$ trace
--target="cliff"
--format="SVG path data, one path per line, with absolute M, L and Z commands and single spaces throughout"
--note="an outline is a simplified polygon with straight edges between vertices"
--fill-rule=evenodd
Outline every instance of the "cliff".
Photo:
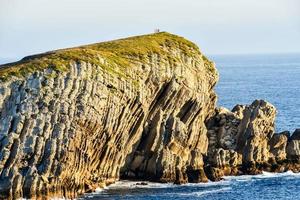
M 90 191 L 102 185 L 118 180 L 120 175 L 127 177 L 152 179 L 159 181 L 188 182 L 187 174 L 198 173 L 200 179 L 203 172 L 202 154 L 206 154 L 208 143 L 204 121 L 212 115 L 215 107 L 216 96 L 212 89 L 218 77 L 212 62 L 208 61 L 194 44 L 180 37 L 166 33 L 151 34 L 76 48 L 56 51 L 25 58 L 21 62 L 5 66 L 1 71 L 0 101 L 1 119 L 1 150 L 0 165 L 1 173 L 0 184 L 1 194 L 15 197 L 20 196 L 30 197 L 43 194 L 65 195 L 71 197 L 83 192 Z
M 207 123 L 209 143 L 208 153 L 206 163 L 206 173 L 209 178 L 214 181 L 219 180 L 226 175 L 259 174 L 263 171 L 274 172 L 284 172 L 290 170 L 296 173 L 300 172 L 300 166 L 299 135 L 300 131 L 298 128 L 292 135 L 287 131 L 280 133 L 275 133 L 275 124 L 276 108 L 271 104 L 262 100 L 256 100 L 250 105 L 237 105 L 230 111 L 224 108 L 217 108 L 214 116 Z
M 72 198 L 85 192 L 89 192 L 123 178 L 177 183 L 196 182 L 205 182 L 209 179 L 218 180 L 224 175 L 250 173 L 258 173 L 262 170 L 281 171 L 292 169 L 296 172 L 299 155 L 299 130 L 291 139 L 288 134 L 274 134 L 274 121 L 276 110 L 272 105 L 261 100 L 247 106 L 237 106 L 232 112 L 225 109 L 216 108 L 216 95 L 213 88 L 219 78 L 215 65 L 203 55 L 195 44 L 181 37 L 163 32 L 73 48 L 54 51 L 27 57 L 18 62 L 0 66 L 0 198 L 9 198 L 47 196 L 63 196 Z

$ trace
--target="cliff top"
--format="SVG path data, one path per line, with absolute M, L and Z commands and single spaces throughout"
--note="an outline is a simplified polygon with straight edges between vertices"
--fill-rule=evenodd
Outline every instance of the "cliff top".
M 188 56 L 193 57 L 195 53 L 200 53 L 198 46 L 182 37 L 165 32 L 151 34 L 138 36 L 93 44 L 70 48 L 62 49 L 25 57 L 17 62 L 0 65 L 0 80 L 6 80 L 12 76 L 21 77 L 33 72 L 49 68 L 59 71 L 64 71 L 68 69 L 68 65 L 73 61 L 76 62 L 83 61 L 98 65 L 102 67 L 109 68 L 109 65 L 116 65 L 125 67 L 128 66 L 136 60 L 141 61 L 146 60 L 149 55 L 154 53 L 170 57 L 170 54 L 166 53 L 166 48 L 171 49 L 179 48 L 182 52 Z M 105 58 L 106 62 L 105 66 L 100 62 L 100 58 Z M 208 61 L 206 57 L 202 55 L 203 60 Z M 172 58 L 176 63 L 176 58 Z

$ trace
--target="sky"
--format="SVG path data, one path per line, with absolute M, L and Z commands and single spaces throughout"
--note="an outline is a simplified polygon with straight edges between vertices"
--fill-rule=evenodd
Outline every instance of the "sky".
M 25 56 L 56 49 L 70 47 L 120 38 L 135 35 L 151 33 L 157 28 L 161 30 L 180 35 L 196 43 L 206 55 L 227 54 L 300 53 L 300 0 L 294 0 L 163 0 L 0 0 L 0 64 L 18 60 Z

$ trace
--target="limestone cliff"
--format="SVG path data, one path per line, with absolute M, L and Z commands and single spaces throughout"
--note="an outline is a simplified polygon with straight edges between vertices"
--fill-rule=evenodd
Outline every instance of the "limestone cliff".
M 0 174 L 0 193 L 3 198 L 30 197 L 38 195 L 61 195 L 72 197 L 118 180 L 121 175 L 127 178 L 139 178 L 165 182 L 175 182 L 200 181 L 205 180 L 202 155 L 206 154 L 208 145 L 205 122 L 214 112 L 216 96 L 212 89 L 218 78 L 214 64 L 201 54 L 197 46 L 183 38 L 166 33 L 158 33 L 74 48 L 55 51 L 25 58 L 19 62 L 2 66 L 0 70 L 1 79 L 0 88 Z
M 216 95 L 213 89 L 218 79 L 218 74 L 214 64 L 203 55 L 195 44 L 181 37 L 163 32 L 55 51 L 27 57 L 18 62 L 0 66 L 0 199 L 15 199 L 19 197 L 54 196 L 63 196 L 72 198 L 123 178 L 177 183 L 214 181 L 219 180 L 225 175 L 256 174 L 264 170 L 278 172 L 289 170 L 300 171 L 300 131 L 296 130 L 292 136 L 287 132 L 276 134 L 274 126 L 276 111 L 274 106 L 262 100 L 257 100 L 246 106 L 238 105 L 231 111 L 224 108 L 216 108 Z
M 282 172 L 290 170 L 298 173 L 300 169 L 299 161 L 300 155 L 299 146 L 300 140 L 298 128 L 292 135 L 289 132 L 275 133 L 275 124 L 276 108 L 269 103 L 263 100 L 256 100 L 250 105 L 237 105 L 230 111 L 224 108 L 216 108 L 216 114 L 207 123 L 209 143 L 208 154 L 206 162 L 206 175 L 212 180 L 220 180 L 225 175 L 258 174 L 263 171 L 276 172 Z

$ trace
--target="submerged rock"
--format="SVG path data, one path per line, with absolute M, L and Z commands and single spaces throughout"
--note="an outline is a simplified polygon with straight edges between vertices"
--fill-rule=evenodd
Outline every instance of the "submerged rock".
M 137 185 L 144 186 L 149 184 L 146 182 L 140 182 L 135 184 Z

